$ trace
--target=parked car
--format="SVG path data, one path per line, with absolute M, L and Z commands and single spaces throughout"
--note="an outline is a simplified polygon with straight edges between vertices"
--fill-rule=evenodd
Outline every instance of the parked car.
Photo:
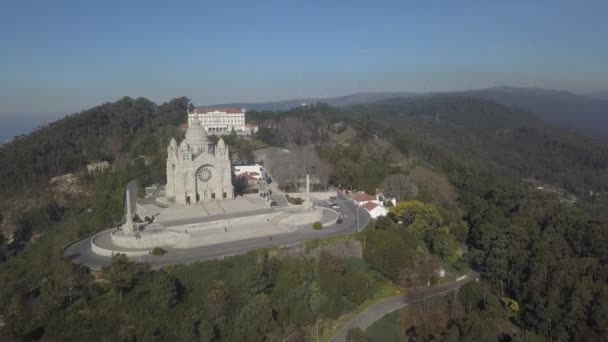
M 329 206 L 332 206 L 330 207 L 336 209 L 340 208 L 337 204 L 333 203 Z

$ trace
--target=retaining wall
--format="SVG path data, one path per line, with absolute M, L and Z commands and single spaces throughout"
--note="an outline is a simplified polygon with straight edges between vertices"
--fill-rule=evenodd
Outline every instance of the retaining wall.
M 310 192 L 309 194 L 312 199 L 321 201 L 325 201 L 330 199 L 330 197 L 337 197 L 337 192 L 335 191 L 327 191 L 325 192 Z M 296 197 L 305 198 L 307 193 L 303 193 L 300 192 L 296 193 L 285 193 L 291 197 Z
M 111 239 L 112 243 L 120 247 L 139 249 L 151 249 L 155 247 L 171 246 L 181 239 L 188 238 L 188 234 L 169 230 L 161 229 L 163 230 L 142 233 L 139 238 L 132 236 L 121 235 L 119 232 L 112 232 Z
M 208 229 L 223 228 L 229 225 L 240 225 L 247 224 L 264 222 L 269 220 L 281 214 L 281 212 L 271 212 L 273 213 L 268 213 L 249 216 L 246 216 L 228 219 L 223 219 L 215 221 L 196 223 L 189 224 L 177 226 L 171 226 L 169 229 L 177 231 L 184 231 L 186 230 L 194 232 Z
M 91 249 L 93 253 L 102 256 L 111 257 L 117 254 L 124 254 L 131 257 L 145 255 L 149 254 L 149 250 L 135 251 L 120 251 L 111 249 L 107 249 L 99 246 L 95 243 L 95 239 L 98 237 L 96 236 L 91 239 Z M 102 232 L 105 233 L 107 232 Z

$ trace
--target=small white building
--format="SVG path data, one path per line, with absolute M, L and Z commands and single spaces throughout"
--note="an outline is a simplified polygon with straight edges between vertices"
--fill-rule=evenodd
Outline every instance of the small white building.
M 102 171 L 107 169 L 110 168 L 111 164 L 107 161 L 97 161 L 99 162 L 94 162 L 90 164 L 87 165 L 87 169 L 88 173 L 93 173 L 98 171 Z
M 245 173 L 249 177 L 258 180 L 264 179 L 262 180 L 268 179 L 268 175 L 265 167 L 259 164 L 254 164 L 252 165 L 236 165 L 233 167 L 235 176 L 239 176 Z
M 388 214 L 388 210 L 383 204 L 381 200 L 377 196 L 373 196 L 365 193 L 361 193 L 357 194 L 353 194 L 351 198 L 356 205 L 361 207 L 367 211 L 370 215 L 372 219 L 375 219 L 382 216 L 386 216 Z
M 253 135 L 258 133 L 259 127 L 260 126 L 253 124 L 250 123 L 245 125 L 245 130 L 244 134 L 247 135 Z
M 369 213 L 371 218 L 375 219 L 382 216 L 386 216 L 388 213 L 388 209 L 383 205 L 370 201 L 360 206 L 363 207 Z

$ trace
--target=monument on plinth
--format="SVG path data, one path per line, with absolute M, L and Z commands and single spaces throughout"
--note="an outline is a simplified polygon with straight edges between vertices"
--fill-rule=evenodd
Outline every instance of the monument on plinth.
M 132 180 L 125 186 L 125 215 L 124 222 L 121 226 L 121 229 L 124 235 L 133 236 L 139 233 L 139 229 L 133 219 L 136 214 L 137 208 L 137 197 L 138 185 L 137 180 Z
M 313 208 L 313 205 L 312 200 L 310 196 L 310 178 L 308 173 L 306 176 L 306 191 L 305 198 L 303 204 L 303 206 L 305 210 L 309 210 Z

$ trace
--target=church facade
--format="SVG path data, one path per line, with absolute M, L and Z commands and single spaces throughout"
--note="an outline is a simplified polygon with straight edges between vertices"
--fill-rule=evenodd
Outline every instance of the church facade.
M 168 147 L 166 197 L 176 203 L 185 205 L 194 204 L 202 201 L 219 200 L 229 198 L 234 198 L 234 191 L 232 183 L 232 174 L 228 148 L 221 137 L 217 144 L 210 143 L 206 131 L 201 125 L 198 119 L 191 121 L 186 133 L 185 139 L 178 145 L 174 137 Z

